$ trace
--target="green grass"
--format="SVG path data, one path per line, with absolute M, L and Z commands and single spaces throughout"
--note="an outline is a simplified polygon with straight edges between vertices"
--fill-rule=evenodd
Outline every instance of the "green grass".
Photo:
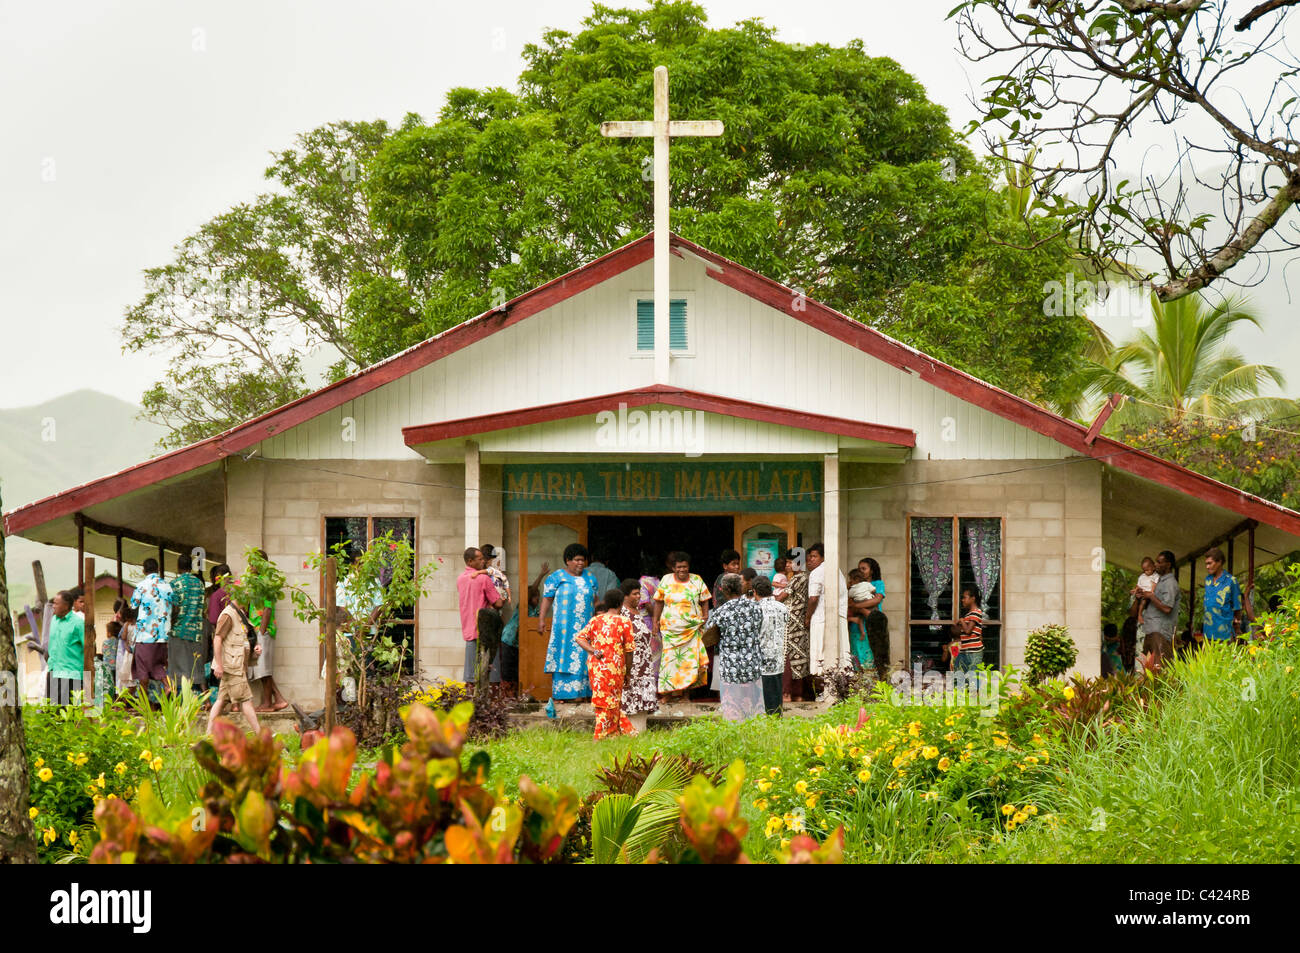
M 561 729 L 544 726 L 526 728 L 486 744 L 465 746 L 465 759 L 482 749 L 491 757 L 491 780 L 503 783 L 508 794 L 516 792 L 519 775 L 526 775 L 539 784 L 571 786 L 583 796 L 597 788 L 596 769 L 630 753 L 648 755 L 656 751 L 666 754 L 682 753 L 723 768 L 738 758 L 746 762 L 748 778 L 765 765 L 790 763 L 796 756 L 796 743 L 818 725 L 857 721 L 858 702 L 836 706 L 814 717 L 755 718 L 739 723 L 728 722 L 715 715 L 693 719 L 679 727 L 649 730 L 636 737 L 595 741 L 590 730 Z M 742 801 L 745 817 L 750 825 L 744 848 L 753 860 L 769 858 L 772 845 L 762 833 L 763 816 L 746 798 Z
M 1068 745 L 1059 756 L 1070 769 L 1042 791 L 1040 802 L 1051 806 L 1060 822 L 1028 826 L 1000 843 L 983 858 L 1019 862 L 1160 863 L 1294 863 L 1300 854 L 1300 651 L 1276 641 L 1253 658 L 1242 650 L 1211 649 L 1176 667 L 1177 686 L 1164 704 L 1135 718 L 1130 731 L 1095 732 Z

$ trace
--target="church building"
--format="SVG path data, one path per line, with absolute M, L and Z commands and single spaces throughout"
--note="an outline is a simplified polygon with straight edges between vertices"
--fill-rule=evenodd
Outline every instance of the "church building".
M 431 585 L 402 626 L 425 676 L 460 677 L 464 654 L 454 587 L 466 545 L 499 546 L 517 599 L 545 561 L 559 569 L 564 545 L 580 540 L 622 577 L 661 572 L 668 550 L 689 551 L 693 570 L 712 583 L 722 549 L 736 548 L 748 562 L 821 540 L 829 563 L 846 571 L 868 556 L 882 567 L 893 662 L 934 661 L 959 608 L 960 585 L 975 582 L 984 593 L 986 660 L 1020 665 L 1027 633 L 1045 623 L 1064 623 L 1079 649 L 1078 671 L 1099 672 L 1101 573 L 1107 561 L 1136 571 L 1142 557 L 1171 549 L 1182 564 L 1181 584 L 1195 592 L 1198 555 L 1214 544 L 1227 549 L 1243 582 L 1256 566 L 1300 548 L 1300 514 L 1099 435 L 1102 420 L 1087 428 L 972 377 L 688 240 L 669 235 L 667 334 L 655 333 L 653 232 L 369 368 L 218 435 L 8 512 L 7 533 L 133 564 L 161 555 L 170 576 L 179 554 L 200 546 L 208 564 L 225 560 L 239 574 L 247 547 L 262 547 L 295 584 L 321 585 L 305 558 L 344 538 L 361 542 L 387 531 L 412 538 L 420 560 L 437 565 Z M 287 696 L 308 704 L 323 697 L 320 632 L 293 619 L 288 603 L 280 606 L 274 675 Z M 550 693 L 541 635 L 521 631 L 521 686 L 543 700 Z M 847 662 L 847 645 L 829 644 L 826 663 Z

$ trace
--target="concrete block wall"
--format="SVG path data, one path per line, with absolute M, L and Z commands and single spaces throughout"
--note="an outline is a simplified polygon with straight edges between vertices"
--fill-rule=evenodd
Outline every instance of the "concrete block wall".
M 1102 530 L 1101 463 L 1089 460 L 1076 460 L 1050 465 L 1042 461 L 913 461 L 900 466 L 844 463 L 841 484 L 846 488 L 882 486 L 872 491 L 847 492 L 844 505 L 848 513 L 846 567 L 867 555 L 879 561 L 888 593 L 884 607 L 890 618 L 891 662 L 905 659 L 908 579 L 907 516 L 1001 516 L 1006 521 L 1003 548 L 1003 662 L 1022 666 L 1026 636 L 1032 629 L 1047 623 L 1065 623 L 1079 651 L 1077 671 L 1090 676 L 1100 672 L 1101 537 Z
M 226 475 L 226 528 L 228 561 L 236 574 L 244 571 L 246 546 L 261 546 L 286 575 L 290 585 L 301 585 L 316 599 L 321 593 L 316 572 L 302 568 L 306 557 L 323 548 L 323 518 L 329 516 L 415 516 L 419 564 L 437 566 L 417 607 L 418 661 L 426 677 L 461 677 L 464 653 L 454 584 L 464 564 L 464 470 L 460 464 L 430 465 L 422 461 L 296 461 L 292 464 L 255 459 L 228 461 Z M 275 679 L 287 697 L 305 703 L 320 703 L 325 695 L 320 675 L 319 635 L 316 627 L 293 619 L 291 603 L 287 599 L 277 608 Z M 499 494 L 485 493 L 483 531 L 500 540 Z M 485 467 L 484 486 L 500 486 L 500 468 L 492 478 Z M 492 524 L 490 500 L 496 502 L 496 523 Z M 328 474 L 311 471 L 312 466 L 328 467 Z

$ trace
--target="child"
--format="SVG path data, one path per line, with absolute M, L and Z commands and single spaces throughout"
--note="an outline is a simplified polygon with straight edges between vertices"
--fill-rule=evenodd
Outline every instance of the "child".
M 849 605 L 847 611 L 851 648 L 857 668 L 874 665 L 874 660 L 865 631 L 865 621 L 869 611 L 857 608 L 853 603 L 868 600 L 876 594 L 875 588 L 860 569 L 854 568 L 848 574 L 848 591 Z
M 790 560 L 785 556 L 779 556 L 773 563 L 774 574 L 772 578 L 773 596 L 777 601 L 784 602 L 789 584 L 788 572 Z
M 620 708 L 625 679 L 632 664 L 632 658 L 636 645 L 635 633 L 631 621 L 621 614 L 625 596 L 620 589 L 611 589 L 605 593 L 603 602 L 597 607 L 599 611 L 576 637 L 576 644 L 589 654 L 588 667 L 593 707 L 596 713 L 594 740 L 626 734 L 633 735 L 635 730 L 627 715 Z
M 213 672 L 221 680 L 218 697 L 209 714 L 207 732 L 211 735 L 215 721 L 228 706 L 238 706 L 254 732 L 260 732 L 260 727 L 252 701 L 252 694 L 247 675 L 247 668 L 250 662 L 249 653 L 250 632 L 245 615 L 230 601 L 219 615 L 213 637 Z M 262 645 L 253 645 L 253 655 L 261 657 Z M 256 639 L 255 629 L 251 638 Z
M 1103 677 L 1110 677 L 1125 672 L 1120 634 L 1117 626 L 1112 621 L 1104 624 L 1103 633 L 1101 671 Z
M 1141 562 L 1142 573 L 1139 577 L 1135 586 L 1131 593 L 1135 599 L 1141 600 L 1152 595 L 1159 577 L 1155 570 L 1154 560 L 1150 557 L 1144 557 Z M 1144 603 L 1139 610 L 1138 617 L 1140 628 L 1146 607 Z

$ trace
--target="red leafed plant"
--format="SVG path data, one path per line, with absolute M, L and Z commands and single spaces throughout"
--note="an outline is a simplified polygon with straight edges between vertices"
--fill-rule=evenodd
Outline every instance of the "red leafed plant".
M 133 808 L 120 800 L 103 800 L 94 814 L 101 838 L 90 855 L 92 863 L 298 862 L 381 863 L 553 863 L 576 818 L 579 798 L 569 787 L 553 791 L 520 778 L 520 803 L 486 790 L 487 760 L 478 756 L 464 769 L 460 757 L 473 707 L 466 704 L 443 714 L 415 704 L 406 718 L 407 741 L 403 748 L 355 779 L 356 741 L 350 729 L 339 727 L 303 752 L 296 766 L 283 768 L 281 746 L 265 727 L 259 736 L 246 735 L 229 722 L 217 721 L 213 737 L 194 746 L 196 759 L 213 777 L 204 790 L 204 808 L 164 807 L 144 788 Z

